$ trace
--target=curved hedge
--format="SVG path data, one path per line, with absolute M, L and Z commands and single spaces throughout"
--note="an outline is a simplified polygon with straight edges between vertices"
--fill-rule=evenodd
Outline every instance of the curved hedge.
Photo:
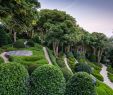
M 10 63 L 6 64 L 1 64 L 0 67 L 0 95 L 28 95 L 28 80 L 29 76 L 27 71 L 22 65 L 14 63 Z
M 66 86 L 66 91 L 65 95 L 97 95 L 95 93 L 95 89 L 92 78 L 91 79 L 90 75 L 84 72 L 78 72 L 80 73 L 76 73 L 68 82 Z
M 76 71 L 74 72 L 86 72 L 90 74 L 92 73 L 92 70 L 90 66 L 84 63 L 77 63 L 75 66 L 74 70 Z
M 32 74 L 31 77 L 31 94 L 29 95 L 64 95 L 65 91 L 65 80 L 62 73 L 60 69 L 52 65 L 46 65 L 42 66 L 36 69 L 35 70 Z

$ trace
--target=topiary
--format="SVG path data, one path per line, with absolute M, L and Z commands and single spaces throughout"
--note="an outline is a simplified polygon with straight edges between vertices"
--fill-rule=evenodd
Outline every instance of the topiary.
M 77 63 L 74 68 L 74 71 L 77 72 L 86 72 L 90 74 L 92 73 L 92 69 L 91 68 L 88 64 L 84 63 Z
M 14 46 L 16 48 L 25 48 L 25 44 L 23 43 L 26 42 L 22 39 L 18 40 L 14 43 L 13 47 Z
M 6 64 L 1 64 L 0 67 L 0 95 L 28 95 L 28 80 L 29 76 L 27 71 L 22 65 L 13 63 L 10 63 Z
M 80 73 L 76 73 L 68 82 L 66 86 L 66 90 L 65 95 L 96 95 L 95 91 L 95 87 L 93 83 L 93 81 L 91 77 L 91 76 L 84 72 L 78 72 Z
M 65 89 L 65 80 L 62 73 L 60 69 L 52 65 L 45 65 L 43 66 L 38 67 L 40 68 L 35 69 L 31 76 L 31 94 L 29 95 L 64 95 Z

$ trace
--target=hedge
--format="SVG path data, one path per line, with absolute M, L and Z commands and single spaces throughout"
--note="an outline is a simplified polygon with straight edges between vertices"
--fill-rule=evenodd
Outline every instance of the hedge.
M 45 65 L 43 66 L 38 67 L 40 68 L 35 69 L 31 76 L 31 88 L 30 92 L 31 91 L 30 95 L 64 95 L 65 89 L 65 80 L 62 73 L 60 69 L 52 65 Z
M 1 64 L 0 67 L 0 95 L 28 95 L 28 89 L 29 85 L 28 81 L 29 77 L 27 70 L 21 65 L 17 63 L 10 63 L 6 64 Z
M 68 82 L 66 86 L 66 91 L 65 95 L 96 95 L 95 91 L 95 87 L 93 83 L 93 81 L 90 75 L 84 72 L 78 72 L 80 73 L 76 73 Z

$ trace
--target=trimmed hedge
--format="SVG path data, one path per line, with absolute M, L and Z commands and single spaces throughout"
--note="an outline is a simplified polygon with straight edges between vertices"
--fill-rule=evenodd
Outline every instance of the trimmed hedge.
M 31 91 L 30 95 L 64 95 L 65 91 L 65 80 L 61 71 L 61 70 L 56 67 L 52 65 L 46 65 L 42 66 L 38 67 L 40 68 L 35 69 L 31 76 L 31 88 L 30 92 Z
M 84 72 L 78 72 L 80 73 L 76 73 L 68 82 L 66 86 L 66 91 L 65 95 L 96 95 L 94 83 L 93 85 L 93 81 L 90 75 Z
M 90 74 L 92 73 L 92 69 L 91 68 L 88 64 L 82 63 L 77 63 L 75 66 L 74 70 L 76 71 L 74 72 L 86 72 Z
M 10 63 L 6 64 L 1 64 L 0 67 L 0 95 L 28 95 L 28 89 L 29 85 L 28 81 L 29 77 L 27 70 L 21 65 L 16 63 Z

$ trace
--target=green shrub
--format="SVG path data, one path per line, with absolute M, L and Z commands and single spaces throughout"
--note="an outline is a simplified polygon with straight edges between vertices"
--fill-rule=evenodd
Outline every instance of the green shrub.
M 59 57 L 61 58 L 57 58 L 57 62 L 58 66 L 62 68 L 66 66 L 65 65 L 63 58 Z
M 91 77 L 91 76 L 84 72 L 78 72 L 80 73 L 76 73 L 68 82 L 66 86 L 66 91 L 65 95 L 96 95 L 95 91 L 95 87 L 93 83 L 93 81 Z
M 24 42 L 26 42 L 22 39 L 18 40 L 13 44 L 15 45 L 12 45 L 16 48 L 25 48 Z
M 27 46 L 32 47 L 36 46 L 35 45 L 33 41 L 31 40 L 30 39 L 27 43 Z
M 41 40 L 40 40 L 38 35 L 35 36 L 35 38 L 34 36 L 32 40 L 36 43 L 41 43 Z
M 109 78 L 112 83 L 113 81 L 113 74 L 112 74 L 108 72 L 108 78 Z
M 90 60 L 92 62 L 96 62 L 97 60 L 97 59 L 95 55 L 91 55 Z
M 99 80 L 102 81 L 104 80 L 102 75 L 99 73 L 95 71 L 96 72 L 94 72 L 91 74 Z
M 72 76 L 73 75 L 71 71 L 70 71 L 65 67 L 60 69 L 62 70 L 65 80 L 68 81 Z
M 108 66 L 107 69 L 107 71 L 113 74 L 113 68 L 110 66 Z
M 3 57 L 2 59 L 0 56 L 0 64 L 3 63 L 4 63 Z
M 27 70 L 21 65 L 17 63 L 9 63 L 7 64 L 1 64 L 0 67 L 0 77 L 1 75 L 0 80 L 0 95 L 28 95 L 28 88 L 29 84 L 28 82 L 29 76 Z
M 82 63 L 77 63 L 75 66 L 74 70 L 76 71 L 74 72 L 86 72 L 90 74 L 92 73 L 92 69 L 91 68 L 88 64 Z
M 36 69 L 35 70 L 32 74 L 31 77 L 31 95 L 64 95 L 65 89 L 65 80 L 61 71 L 56 67 L 52 65 L 45 65 L 43 66 L 42 66 Z

